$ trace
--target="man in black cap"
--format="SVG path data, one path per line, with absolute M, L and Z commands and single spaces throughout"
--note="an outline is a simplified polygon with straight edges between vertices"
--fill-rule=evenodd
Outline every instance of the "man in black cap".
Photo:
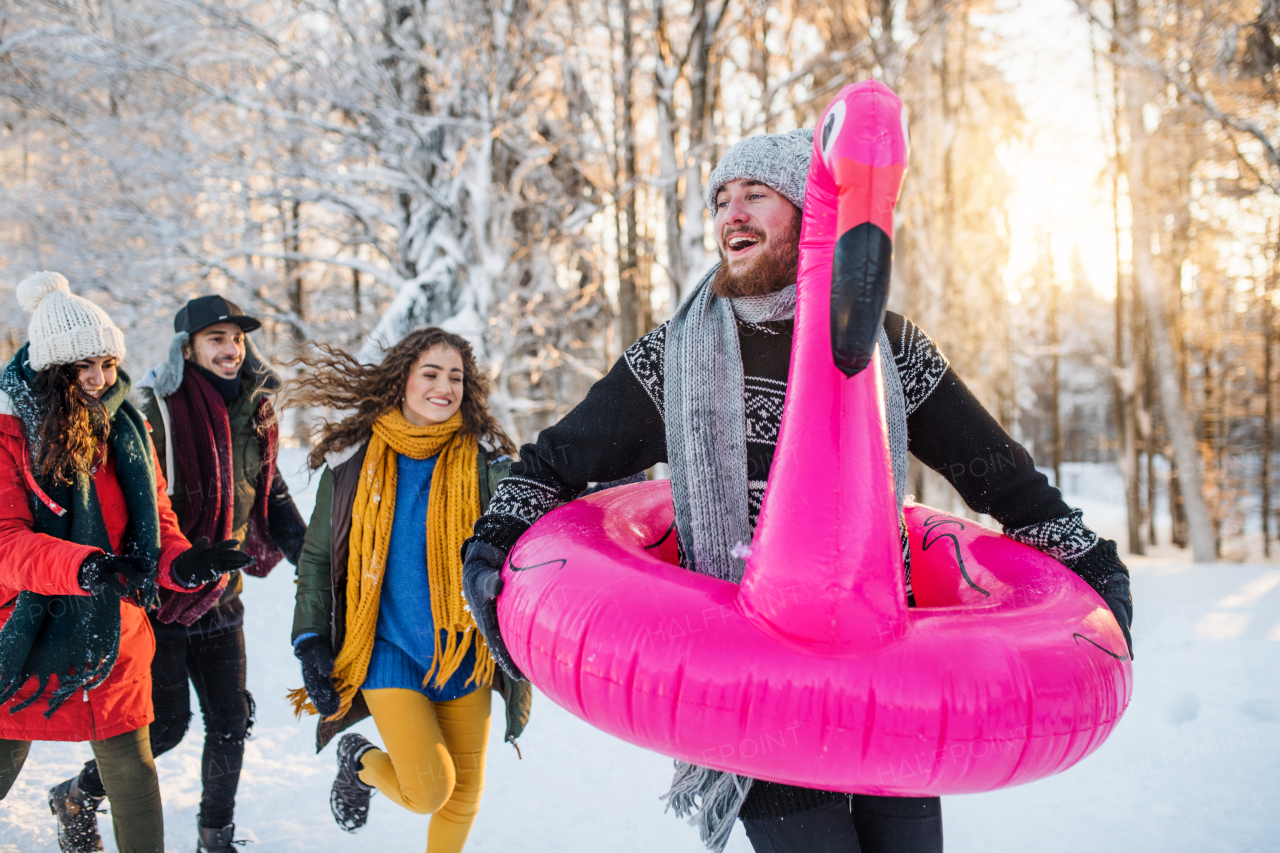
M 176 314 L 174 323 L 176 336 L 187 335 L 188 339 L 181 351 L 186 361 L 194 362 L 225 396 L 234 398 L 236 393 L 227 394 L 226 390 L 238 392 L 241 369 L 245 364 L 248 346 L 247 334 L 260 328 L 261 322 L 244 314 L 237 306 L 220 296 L 212 295 L 193 299 Z
M 191 299 L 177 314 L 167 360 L 139 383 L 137 406 L 148 419 L 173 506 L 184 534 L 195 544 L 234 539 L 256 560 L 247 572 L 262 577 L 285 556 L 296 566 L 306 528 L 276 467 L 277 426 L 269 395 L 280 387 L 280 378 L 263 362 L 247 335 L 262 324 L 219 295 Z M 198 853 L 229 853 L 232 849 L 234 801 L 243 759 L 244 741 L 253 722 L 253 700 L 246 688 L 241 574 L 237 572 L 185 594 L 165 590 L 151 619 L 156 638 L 152 693 L 156 719 L 150 729 L 151 751 L 157 756 L 176 746 L 185 735 L 190 717 L 189 681 L 195 685 L 205 725 Z M 72 787 L 79 799 L 56 808 L 62 850 L 102 850 L 96 824 L 96 800 L 103 792 L 95 762 L 88 763 Z

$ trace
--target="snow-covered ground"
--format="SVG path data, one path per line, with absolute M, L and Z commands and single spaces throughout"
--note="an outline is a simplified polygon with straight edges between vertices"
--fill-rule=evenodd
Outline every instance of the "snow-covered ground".
M 944 799 L 946 843 L 949 853 L 995 853 L 999 851 L 1275 851 L 1280 845 L 1280 567 L 1260 564 L 1195 565 L 1173 550 L 1130 560 L 1136 609 L 1136 687 L 1132 704 L 1111 739 L 1097 752 L 1065 774 L 1019 788 Z M 603 735 L 537 695 L 530 725 L 521 742 L 523 761 L 501 739 L 501 702 L 497 699 L 485 798 L 468 851 L 699 851 L 696 832 L 664 811 L 657 798 L 670 780 L 670 760 Z M 292 569 L 284 563 L 266 580 L 247 579 L 245 599 L 250 688 L 257 702 L 258 718 L 247 751 L 237 811 L 239 836 L 253 841 L 250 853 L 377 849 L 386 853 L 424 849 L 426 822 L 375 796 L 369 826 L 354 836 L 337 829 L 326 804 L 334 769 L 333 748 L 314 754 L 314 723 L 294 721 L 283 694 L 301 681 L 289 644 L 293 596 Z M 74 773 L 90 753 L 84 744 L 38 743 L 11 795 L 0 806 L 0 851 L 57 851 L 53 822 L 45 804 L 46 788 Z M 198 713 L 182 746 L 159 759 L 169 851 L 193 851 L 199 792 L 201 730 Z M 1084 508 L 1087 522 L 1102 534 L 1116 538 L 1123 532 L 1124 508 L 1105 468 L 1069 465 L 1063 479 L 1071 502 Z M 315 485 L 298 473 L 302 456 L 294 450 L 283 465 L 308 517 Z M 738 827 L 728 849 L 740 853 L 751 849 Z M 100 821 L 108 851 L 113 849 L 107 817 Z M 376 728 L 368 721 L 358 729 L 377 742 Z

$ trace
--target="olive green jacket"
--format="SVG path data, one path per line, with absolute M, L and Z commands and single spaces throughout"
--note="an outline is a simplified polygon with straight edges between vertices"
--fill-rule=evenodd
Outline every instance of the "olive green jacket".
M 334 597 L 335 577 L 345 577 L 345 571 L 334 572 L 335 551 L 342 560 L 346 552 L 345 543 L 334 543 L 334 525 L 348 533 L 350 529 L 351 501 L 355 494 L 350 489 L 338 506 L 334 504 L 335 472 L 357 473 L 365 452 L 362 446 L 354 455 L 324 468 L 318 485 L 315 506 L 306 534 L 297 570 L 297 585 L 292 639 L 311 633 L 330 638 L 335 653 L 341 648 L 345 630 L 345 596 Z M 532 696 L 531 686 L 526 682 L 512 682 L 498 667 L 492 687 L 503 696 L 506 704 L 506 741 L 514 742 L 528 722 Z M 491 454 L 482 448 L 477 457 L 477 473 L 480 485 L 482 515 L 486 510 L 497 483 L 507 475 L 511 462 L 508 457 Z M 339 720 L 319 723 L 317 733 L 317 752 L 341 731 L 368 715 L 367 707 L 358 692 L 349 713 Z M 355 472 L 345 472 L 346 466 L 353 466 Z M 348 482 L 353 478 L 339 476 Z

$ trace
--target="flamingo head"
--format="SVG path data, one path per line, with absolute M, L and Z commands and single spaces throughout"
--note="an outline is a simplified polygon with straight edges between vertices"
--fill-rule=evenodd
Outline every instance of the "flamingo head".
M 835 243 L 832 261 L 830 326 L 832 354 L 835 366 L 850 378 L 870 365 L 888 300 L 894 227 L 894 210 L 906 168 L 909 150 L 905 107 L 889 87 L 872 79 L 845 87 L 826 108 L 816 128 L 810 181 L 832 182 L 837 201 Z

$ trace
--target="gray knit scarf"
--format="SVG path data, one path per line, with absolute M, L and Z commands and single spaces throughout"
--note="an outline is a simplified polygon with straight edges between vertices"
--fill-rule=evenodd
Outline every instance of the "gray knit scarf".
M 716 297 L 711 287 L 718 265 L 708 272 L 673 316 L 667 327 L 664 361 L 665 417 L 671 484 L 678 536 L 689 568 L 706 575 L 739 583 L 746 567 L 739 547 L 751 542 L 748 497 L 744 374 L 736 318 L 750 324 L 794 318 L 796 285 L 766 296 L 728 299 Z M 715 853 L 724 849 L 739 811 L 750 790 L 753 779 L 676 760 L 672 788 L 663 796 L 669 808 L 699 828 L 702 842 Z M 879 342 L 894 482 L 900 517 L 906 484 L 907 454 L 905 399 L 887 336 L 882 329 Z

